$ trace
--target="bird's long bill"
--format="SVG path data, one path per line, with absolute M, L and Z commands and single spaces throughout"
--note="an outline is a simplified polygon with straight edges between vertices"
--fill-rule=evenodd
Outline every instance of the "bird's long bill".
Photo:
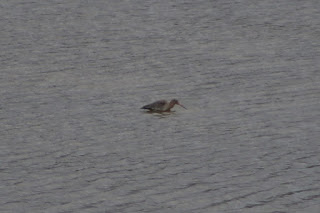
M 183 106 L 183 105 L 179 103 L 178 105 L 184 108 L 184 109 L 188 109 L 187 108 Z

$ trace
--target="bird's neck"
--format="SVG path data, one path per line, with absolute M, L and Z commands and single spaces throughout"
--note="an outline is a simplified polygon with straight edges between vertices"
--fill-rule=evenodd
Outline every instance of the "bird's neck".
M 164 111 L 166 112 L 170 112 L 170 109 L 174 107 L 175 103 L 171 102 L 166 105 L 168 106 L 166 106 Z
M 170 102 L 168 108 L 169 110 L 174 107 L 175 103 L 174 102 Z

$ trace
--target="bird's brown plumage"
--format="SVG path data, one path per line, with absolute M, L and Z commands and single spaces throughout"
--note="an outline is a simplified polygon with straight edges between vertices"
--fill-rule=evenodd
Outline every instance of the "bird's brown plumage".
M 177 99 L 173 99 L 169 102 L 165 100 L 160 100 L 144 106 L 140 109 L 147 109 L 151 111 L 165 112 L 169 112 L 171 108 L 173 108 L 175 104 L 179 105 L 184 108 L 187 109 L 184 106 L 179 103 Z

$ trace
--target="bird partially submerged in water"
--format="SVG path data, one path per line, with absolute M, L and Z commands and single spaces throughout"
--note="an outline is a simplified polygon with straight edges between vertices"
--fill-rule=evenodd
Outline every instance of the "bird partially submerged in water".
M 176 104 L 186 109 L 183 105 L 181 105 L 177 99 L 173 99 L 169 102 L 165 100 L 160 100 L 144 106 L 140 109 L 146 109 L 153 112 L 170 112 L 171 108 L 173 108 Z

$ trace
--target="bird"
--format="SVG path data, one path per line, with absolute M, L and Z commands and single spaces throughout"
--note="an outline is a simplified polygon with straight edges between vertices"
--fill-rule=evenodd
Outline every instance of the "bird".
M 140 108 L 142 109 L 146 109 L 152 112 L 170 112 L 171 108 L 173 108 L 175 104 L 176 104 L 186 109 L 183 105 L 181 105 L 177 99 L 173 99 L 169 102 L 165 100 L 159 100 L 144 106 Z

